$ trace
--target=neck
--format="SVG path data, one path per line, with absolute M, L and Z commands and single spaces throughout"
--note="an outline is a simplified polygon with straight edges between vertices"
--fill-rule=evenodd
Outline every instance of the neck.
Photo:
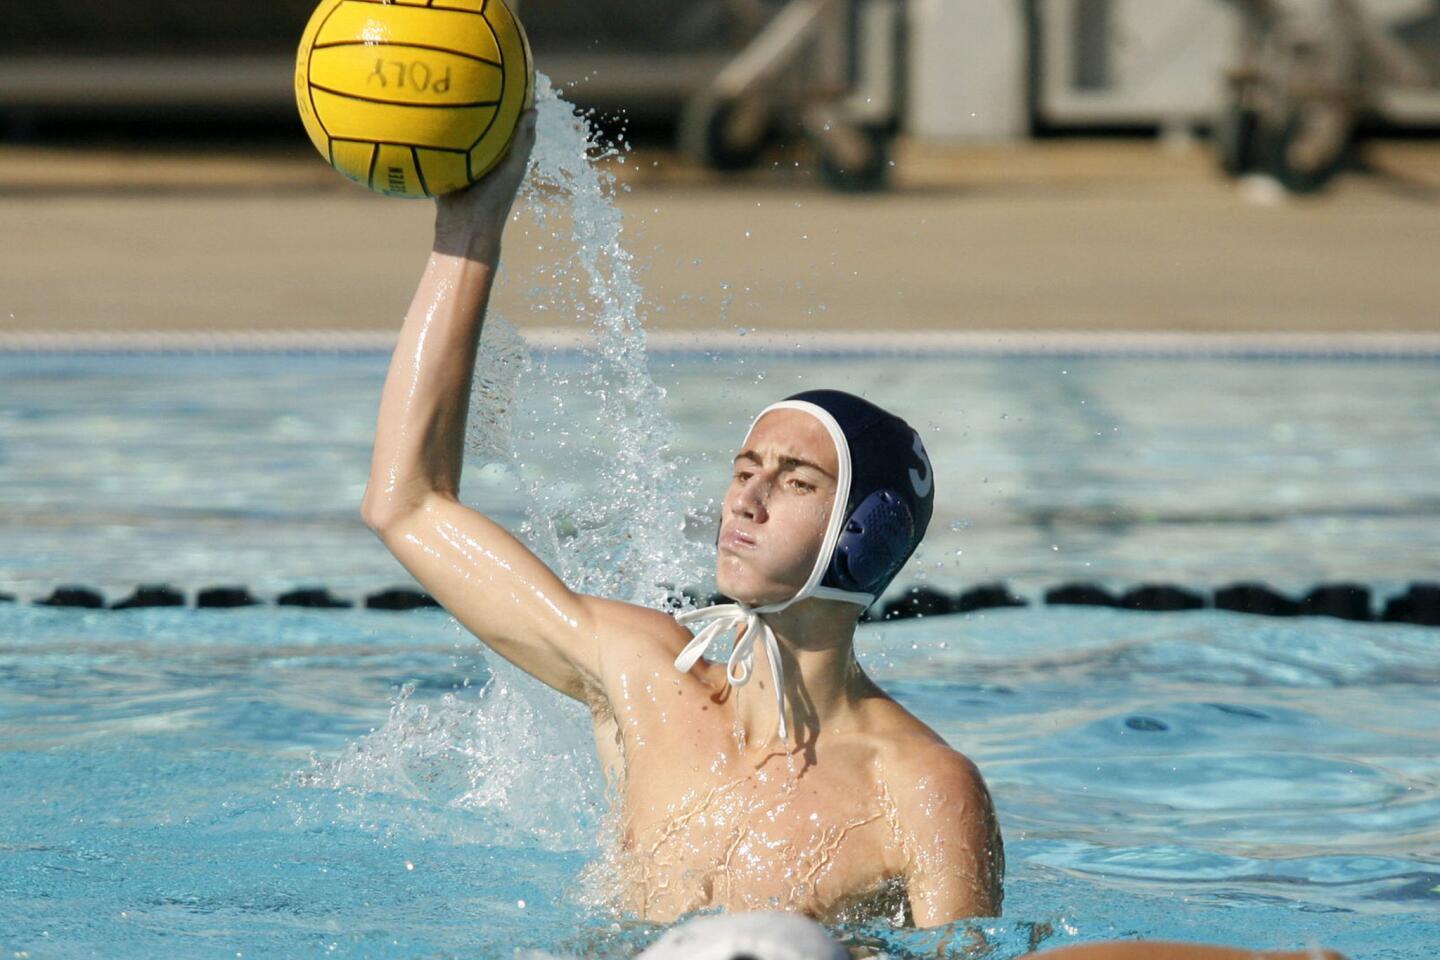
M 822 730 L 832 732 L 843 725 L 869 684 L 854 658 L 853 645 L 858 610 L 854 604 L 809 598 L 779 612 L 762 615 L 778 642 L 785 686 L 785 696 L 790 741 L 808 749 Z M 768 743 L 778 721 L 768 654 L 762 643 L 756 647 L 754 679 L 740 697 L 736 708 L 750 743 Z

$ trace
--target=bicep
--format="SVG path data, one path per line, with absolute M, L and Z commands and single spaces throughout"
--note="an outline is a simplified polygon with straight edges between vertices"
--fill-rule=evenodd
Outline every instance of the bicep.
M 583 701 L 598 680 L 600 669 L 596 619 L 588 599 L 571 591 L 539 558 L 496 522 L 447 496 L 430 495 L 416 508 L 390 521 L 378 534 L 398 560 L 462 624 L 496 652 L 558 691 Z
M 917 927 L 933 927 L 966 918 L 1000 916 L 1001 893 L 998 873 L 983 854 L 977 851 L 951 851 L 910 875 L 907 886 L 913 919 Z
M 999 916 L 1003 897 L 1004 852 L 994 808 L 979 772 L 944 779 L 920 788 L 924 794 L 913 808 L 908 825 L 911 853 L 907 886 L 915 925 L 929 927 L 968 917 Z

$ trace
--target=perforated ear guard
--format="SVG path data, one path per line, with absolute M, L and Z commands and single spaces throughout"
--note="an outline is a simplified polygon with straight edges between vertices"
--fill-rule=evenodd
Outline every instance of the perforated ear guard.
M 874 491 L 856 507 L 844 524 L 833 553 L 829 572 L 834 583 L 842 589 L 862 593 L 876 593 L 894 576 L 909 554 L 914 532 L 914 519 L 908 503 L 889 488 Z

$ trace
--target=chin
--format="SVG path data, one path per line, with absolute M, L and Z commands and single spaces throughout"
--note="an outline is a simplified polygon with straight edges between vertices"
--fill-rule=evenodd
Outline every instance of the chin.
M 725 596 L 751 606 L 760 606 L 791 598 L 799 589 L 799 585 L 779 584 L 773 581 L 755 576 L 748 569 L 742 572 L 726 569 L 723 563 L 716 571 L 716 583 L 718 591 Z

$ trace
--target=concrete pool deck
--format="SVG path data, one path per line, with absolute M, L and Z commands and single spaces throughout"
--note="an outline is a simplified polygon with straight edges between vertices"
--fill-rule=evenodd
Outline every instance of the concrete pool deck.
M 998 331 L 1263 333 L 1440 332 L 1440 142 L 1395 142 L 1370 145 L 1368 174 L 1350 174 L 1320 198 L 1284 198 L 1260 182 L 1237 185 L 1218 178 L 1203 144 L 1176 150 L 1148 141 L 1057 141 L 1006 146 L 941 148 L 901 144 L 894 191 L 870 196 L 842 196 L 822 190 L 802 168 L 773 169 L 726 180 L 706 175 L 668 153 L 634 151 L 621 171 L 628 240 L 653 309 L 646 323 L 657 332 L 729 334 L 744 329 L 836 331 Z M 429 204 L 381 199 L 343 181 L 312 155 L 290 150 L 199 155 L 11 148 L 0 151 L 0 335 L 171 332 L 356 331 L 378 336 L 397 327 L 428 249 Z M 554 326 L 564 318 L 527 316 L 522 283 L 503 288 L 494 305 L 512 320 Z M 522 277 L 537 258 L 529 230 L 511 230 L 506 260 Z

